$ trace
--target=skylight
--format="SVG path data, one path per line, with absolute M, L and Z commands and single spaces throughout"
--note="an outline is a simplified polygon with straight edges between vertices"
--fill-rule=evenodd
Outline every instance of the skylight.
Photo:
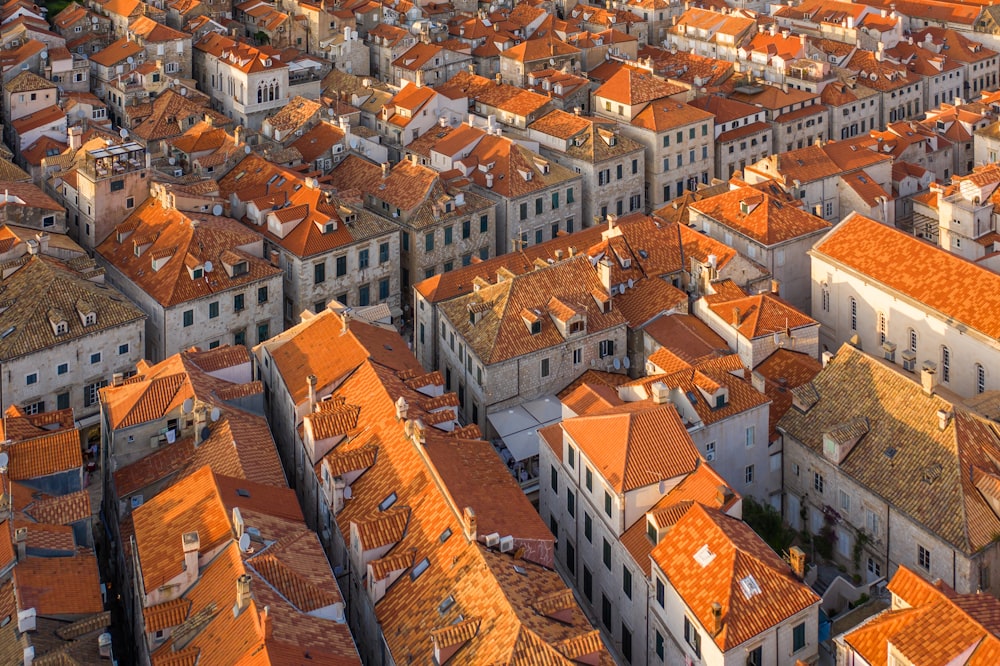
M 754 595 L 763 593 L 757 582 L 752 575 L 749 575 L 739 581 L 744 596 L 747 600 L 751 599 Z
M 716 554 L 712 552 L 707 544 L 705 544 L 694 554 L 694 558 L 702 567 L 706 567 L 716 558 Z

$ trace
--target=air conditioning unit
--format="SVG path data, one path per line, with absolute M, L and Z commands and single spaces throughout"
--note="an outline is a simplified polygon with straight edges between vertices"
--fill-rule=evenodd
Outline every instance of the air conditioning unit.
M 505 536 L 500 539 L 500 552 L 505 553 L 512 551 L 514 547 L 514 540 L 512 536 Z
M 500 542 L 500 537 L 498 533 L 492 533 L 484 536 L 484 542 L 487 547 L 492 548 L 497 546 Z
M 886 341 L 882 345 L 884 359 L 890 362 L 895 362 L 896 345 L 892 342 Z
M 173 176 L 176 177 L 182 177 L 183 175 L 183 169 L 181 168 L 177 168 L 173 170 Z
M 904 370 L 911 372 L 915 372 L 916 358 L 916 354 L 909 350 L 905 350 L 902 354 L 902 363 Z

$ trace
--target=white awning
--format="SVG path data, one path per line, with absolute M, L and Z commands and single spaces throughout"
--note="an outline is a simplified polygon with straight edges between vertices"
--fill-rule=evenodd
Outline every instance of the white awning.
M 540 428 L 560 421 L 562 416 L 562 404 L 555 395 L 540 398 L 515 407 L 504 409 L 488 414 L 488 420 L 515 461 L 523 461 L 538 455 L 539 445 L 537 430 Z

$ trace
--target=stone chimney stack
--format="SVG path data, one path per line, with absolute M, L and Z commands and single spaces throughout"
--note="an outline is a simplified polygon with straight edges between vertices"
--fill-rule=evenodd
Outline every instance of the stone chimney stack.
M 311 413 L 315 411 L 317 403 L 316 387 L 317 383 L 317 377 L 312 374 L 307 377 L 309 406 L 309 412 Z
M 248 608 L 251 598 L 251 576 L 245 573 L 237 578 L 237 586 L 236 601 L 233 608 L 233 614 L 235 618 L 241 613 Z

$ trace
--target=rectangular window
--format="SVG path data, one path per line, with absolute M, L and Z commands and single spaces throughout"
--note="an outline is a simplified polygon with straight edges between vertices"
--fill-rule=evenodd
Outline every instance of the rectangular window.
M 550 372 L 549 359 L 541 359 L 541 377 L 548 377 Z
M 389 261 L 390 249 L 390 245 L 388 242 L 380 243 L 379 250 L 379 263 L 383 264 Z
M 842 488 L 839 492 L 840 508 L 846 512 L 850 512 L 850 497 Z
M 520 203 L 520 220 L 526 220 L 528 216 L 528 208 L 527 203 Z
M 314 284 L 320 284 L 325 282 L 325 263 L 318 263 L 314 265 Z M 338 269 L 339 267 L 339 263 L 342 258 L 338 258 Z M 346 272 L 346 265 L 345 270 Z
M 117 180 L 111 181 L 110 186 L 110 192 L 120 191 L 124 189 L 124 180 Z
M 919 566 L 929 572 L 931 565 L 931 555 L 930 551 L 926 549 L 922 546 L 918 545 L 918 562 Z
M 552 490 L 558 492 L 558 471 L 556 467 L 552 465 L 550 475 L 550 483 Z
M 873 510 L 866 508 L 865 512 L 866 514 L 866 528 L 871 535 L 878 537 L 880 533 L 880 516 Z
M 97 364 L 101 362 L 102 358 L 102 352 L 96 352 L 91 354 L 90 355 L 90 364 Z
M 610 572 L 611 569 L 612 550 L 610 542 L 604 537 L 603 542 L 602 558 L 605 566 Z
M 754 482 L 754 465 L 749 465 L 745 467 L 745 484 L 750 485 Z
M 797 624 L 793 629 L 793 652 L 796 652 L 805 647 L 806 643 L 805 622 Z
M 219 317 L 219 302 L 213 302 L 209 304 L 209 317 L 210 319 Z
M 37 373 L 31 373 L 26 376 L 26 385 L 33 385 L 37 383 L 38 377 Z
M 631 173 L 635 176 L 638 172 L 638 160 L 634 158 L 631 162 Z
M 358 251 L 358 267 L 360 271 L 369 267 L 369 249 L 363 249 Z
M 756 648 L 752 649 L 747 652 L 746 666 L 763 666 L 762 659 L 762 646 L 757 646 Z
M 745 440 L 745 444 L 746 448 L 753 448 L 755 441 L 755 426 L 749 426 L 746 430 Z
M 576 564 L 575 547 L 571 542 L 567 541 L 566 544 L 566 557 L 565 561 L 568 570 L 571 574 L 575 574 L 575 562 Z
M 401 248 L 403 252 L 408 252 L 410 248 L 410 238 L 409 233 L 403 233 L 401 236 Z
M 684 640 L 691 648 L 693 650 L 696 657 L 700 657 L 700 635 L 696 627 L 686 615 L 684 621 Z
M 604 340 L 599 342 L 599 357 L 603 358 L 614 355 L 614 340 Z
M 592 601 L 592 573 L 585 565 L 583 568 L 583 592 L 588 601 Z
M 663 609 L 665 605 L 665 584 L 661 579 L 657 577 L 655 587 L 655 595 L 657 604 Z
M 370 305 L 370 288 L 367 284 L 359 287 L 358 294 L 359 292 L 359 297 L 358 304 L 363 307 Z
M 269 323 L 263 323 L 257 325 L 257 343 L 263 342 L 269 338 Z
M 543 214 L 543 201 L 541 197 L 537 197 L 535 201 L 535 214 Z
M 106 380 L 100 380 L 100 381 L 84 386 L 84 406 L 87 407 L 97 404 L 99 400 L 99 390 L 109 384 Z
M 68 409 L 70 406 L 70 393 L 67 391 L 57 395 L 57 409 Z
M 570 517 L 575 517 L 575 494 L 567 487 L 567 499 L 566 501 L 567 511 Z
M 240 330 L 235 332 L 233 337 L 234 341 L 233 344 L 238 346 L 239 345 L 246 345 L 246 334 L 245 330 Z
M 605 512 L 608 517 L 612 517 L 612 500 L 611 496 L 609 492 L 605 491 L 604 496 Z
M 624 165 L 620 164 L 616 166 L 616 177 L 617 181 L 622 179 L 624 174 L 623 171 L 623 166 Z
M 480 233 L 486 233 L 488 230 L 489 222 L 487 214 L 480 217 Z
M 238 294 L 234 296 L 234 312 L 241 312 L 245 307 L 243 294 Z
M 551 206 L 553 210 L 558 209 L 560 204 L 560 195 L 558 191 L 554 191 L 551 195 Z
M 582 349 L 574 349 L 573 352 L 573 361 L 574 365 L 579 365 L 582 361 Z
M 449 226 L 444 229 L 444 244 L 447 246 L 453 244 L 453 227 Z
M 390 283 L 388 277 L 379 281 L 379 300 L 384 301 L 388 299 L 389 295 Z
M 593 522 L 592 518 L 589 513 L 585 511 L 584 520 L 584 534 L 587 541 L 592 543 L 593 527 Z
M 568 464 L 571 469 L 575 469 L 575 459 L 576 449 L 572 445 L 568 445 L 568 454 L 567 458 Z
M 187 310 L 183 312 L 183 327 L 189 327 L 193 325 L 193 310 Z
M 626 565 L 623 564 L 623 591 L 628 599 L 632 599 L 632 574 Z
M 602 593 L 602 622 L 606 628 L 610 630 L 612 618 L 612 608 L 611 603 L 607 596 Z
M 566 196 L 566 204 L 572 204 L 575 202 L 574 193 L 574 188 L 568 188 Z
M 588 491 L 592 491 L 593 473 L 591 468 L 587 467 L 585 471 L 585 484 Z
M 664 637 L 658 630 L 654 630 L 655 632 L 655 652 L 658 659 L 662 662 L 664 659 Z
M 621 645 L 623 658 L 628 663 L 632 663 L 632 633 L 623 622 L 622 627 L 622 634 Z
M 62 363 L 57 366 L 57 375 L 63 375 L 68 373 L 69 367 L 68 363 Z
M 257 300 L 258 304 L 262 304 L 268 302 L 268 287 L 263 286 L 258 288 L 257 293 Z

